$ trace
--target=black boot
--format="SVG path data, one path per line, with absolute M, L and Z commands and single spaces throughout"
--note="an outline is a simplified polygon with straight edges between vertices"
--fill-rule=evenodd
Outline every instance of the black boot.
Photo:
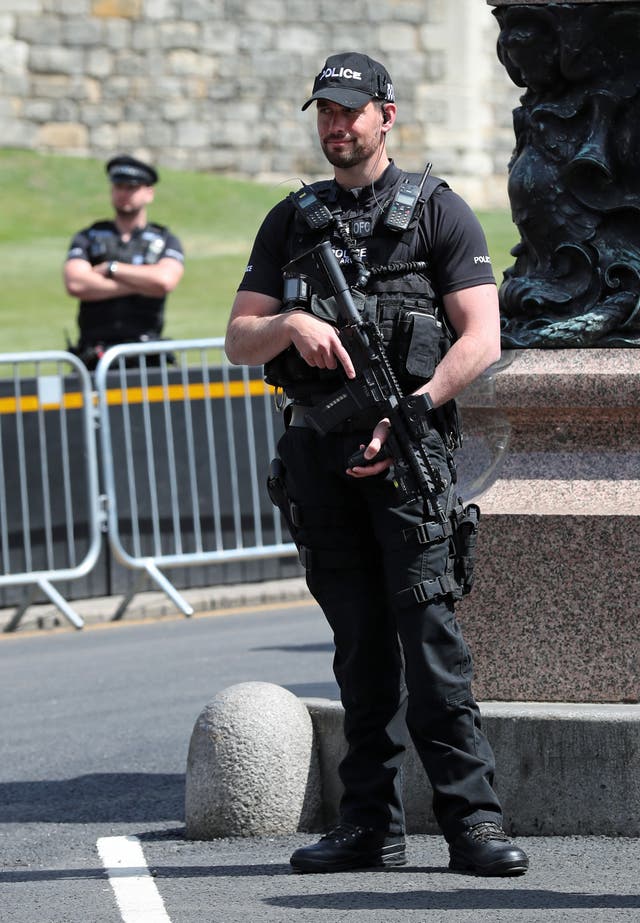
M 321 838 L 317 843 L 297 849 L 291 856 L 290 862 L 295 870 L 305 872 L 328 872 L 375 867 L 399 866 L 406 864 L 404 836 L 398 835 L 390 835 L 383 832 L 346 823 L 340 823 Z
M 494 876 L 522 875 L 529 867 L 529 860 L 525 852 L 512 842 L 502 828 L 497 823 L 485 822 L 471 827 L 459 835 L 449 846 L 450 856 L 449 869 L 474 872 L 479 875 Z

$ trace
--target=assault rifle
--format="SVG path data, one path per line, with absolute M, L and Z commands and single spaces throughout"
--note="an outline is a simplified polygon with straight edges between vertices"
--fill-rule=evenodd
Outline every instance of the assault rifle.
M 333 297 L 337 308 L 338 334 L 354 365 L 356 376 L 327 398 L 325 402 L 309 409 L 305 416 L 305 421 L 323 436 L 343 421 L 361 411 L 376 408 L 380 419 L 389 418 L 391 426 L 387 439 L 374 461 L 387 457 L 392 457 L 394 481 L 404 502 L 414 502 L 421 498 L 428 504 L 440 522 L 446 522 L 446 517 L 438 498 L 446 486 L 438 469 L 432 464 L 422 441 L 429 431 L 428 417 L 433 410 L 426 395 L 404 396 L 387 356 L 381 334 L 375 322 L 363 318 L 356 307 L 349 287 L 329 242 L 323 241 L 288 264 L 284 271 L 311 278 L 314 290 L 322 297 Z M 367 463 L 360 452 L 350 458 L 350 466 Z

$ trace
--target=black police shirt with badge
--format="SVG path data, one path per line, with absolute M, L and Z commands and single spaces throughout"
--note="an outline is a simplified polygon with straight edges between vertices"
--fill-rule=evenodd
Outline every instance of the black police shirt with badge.
M 183 249 L 179 239 L 166 228 L 149 222 L 144 228 L 136 228 L 127 242 L 122 239 L 114 221 L 106 220 L 97 222 L 77 233 L 71 243 L 66 259 L 85 259 L 93 266 L 103 262 L 115 261 L 136 265 L 152 264 L 165 257 L 174 258 L 180 262 L 184 261 Z M 137 339 L 141 336 L 159 337 L 163 329 L 165 297 L 157 298 L 139 294 L 133 294 L 99 300 L 100 312 L 96 312 L 96 302 L 80 302 L 78 320 L 82 340 L 109 342 L 118 342 Z
M 429 200 L 420 220 L 433 281 L 438 297 L 476 285 L 495 283 L 485 235 L 476 215 L 462 198 L 445 185 L 437 189 Z M 282 268 L 289 260 L 288 242 L 292 227 L 293 205 L 285 198 L 268 213 L 256 237 L 244 275 L 238 287 L 238 291 L 250 291 L 281 299 L 283 292 Z M 395 185 L 401 173 L 393 161 L 374 185 L 374 190 L 367 186 L 354 194 L 363 205 L 370 199 L 383 200 Z M 340 188 L 334 181 L 331 196 L 346 211 L 353 210 L 354 192 Z M 351 234 L 359 238 L 357 223 L 353 221 L 350 225 Z M 364 242 L 370 231 L 364 220 L 361 229 Z

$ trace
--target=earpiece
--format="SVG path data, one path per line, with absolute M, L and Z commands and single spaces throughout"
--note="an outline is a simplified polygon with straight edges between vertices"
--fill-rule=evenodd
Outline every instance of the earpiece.
M 390 117 L 385 107 L 382 107 L 382 110 L 383 124 L 388 122 L 390 118 Z

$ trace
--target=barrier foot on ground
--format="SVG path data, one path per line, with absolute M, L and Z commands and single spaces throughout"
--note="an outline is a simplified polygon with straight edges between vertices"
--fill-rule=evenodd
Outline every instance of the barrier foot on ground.
M 3 632 L 11 632 L 16 630 L 23 616 L 34 600 L 38 590 L 45 594 L 48 598 L 73 626 L 77 629 L 82 629 L 84 625 L 84 620 L 71 608 L 67 602 L 48 580 L 41 578 L 29 588 L 24 600 L 4 628 Z
M 179 610 L 187 617 L 194 615 L 194 609 L 178 592 L 168 579 L 164 576 L 153 562 L 145 561 L 132 588 L 123 599 L 111 620 L 116 621 L 121 619 L 132 600 L 142 588 L 145 578 L 150 577 L 158 586 L 174 603 Z

